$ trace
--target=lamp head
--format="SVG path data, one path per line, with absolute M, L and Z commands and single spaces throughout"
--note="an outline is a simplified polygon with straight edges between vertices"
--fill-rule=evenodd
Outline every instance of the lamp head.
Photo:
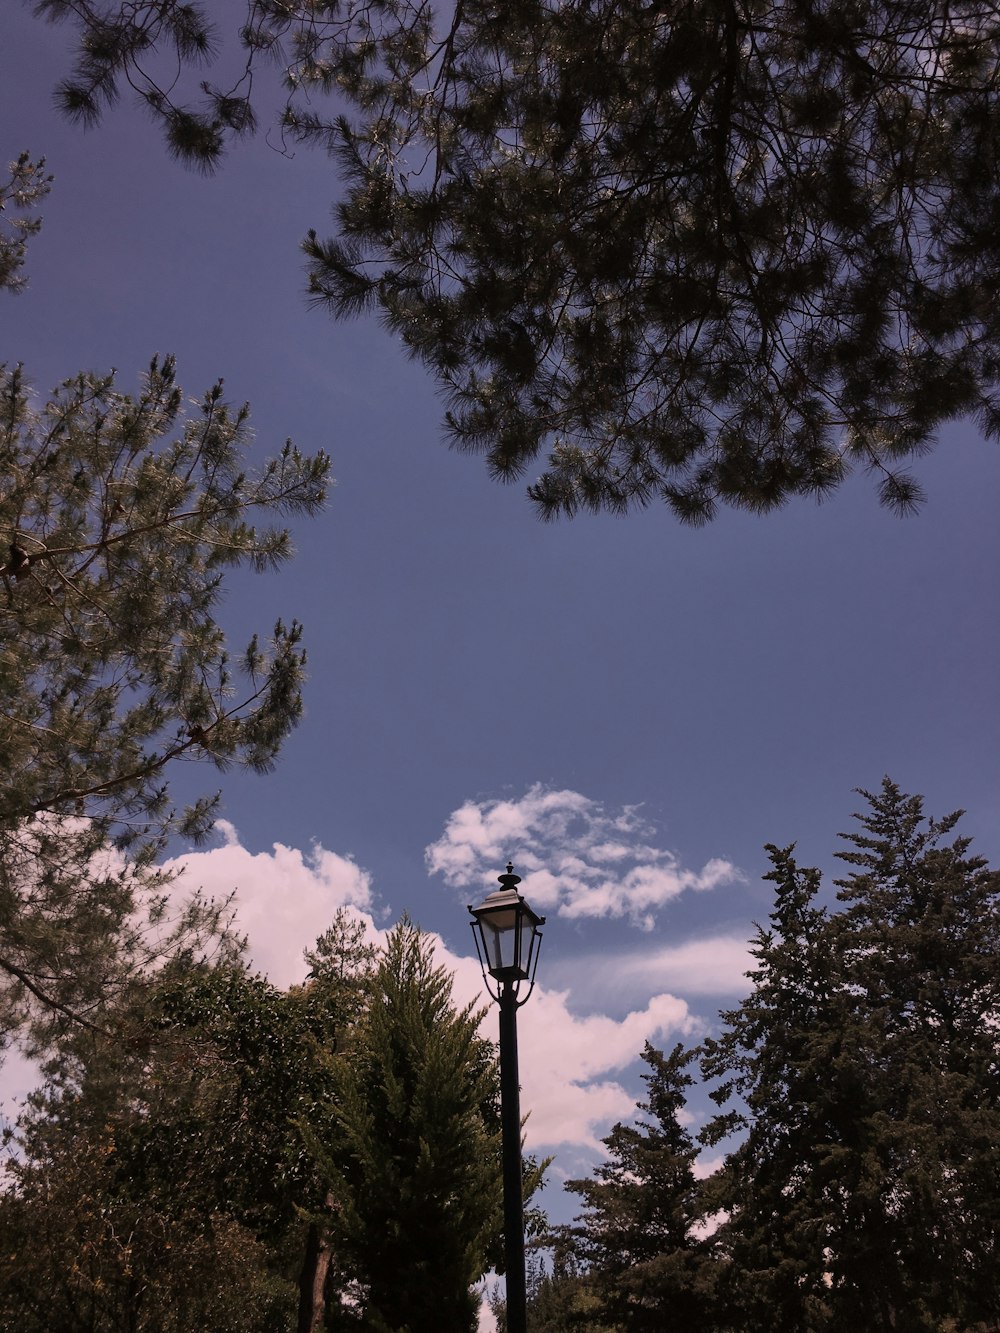
M 501 887 L 491 892 L 479 906 L 468 908 L 473 918 L 472 926 L 483 971 L 500 983 L 518 983 L 528 981 L 533 985 L 541 934 L 539 927 L 545 924 L 545 918 L 536 914 L 515 888 L 521 878 L 514 874 L 512 864 L 508 863 L 507 872 L 497 878 Z

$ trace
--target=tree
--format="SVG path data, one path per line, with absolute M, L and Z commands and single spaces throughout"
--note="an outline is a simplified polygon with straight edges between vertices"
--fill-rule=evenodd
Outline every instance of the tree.
M 532 1333 L 571 1333 L 575 1330 L 586 1330 L 590 1333 L 617 1333 L 617 1327 L 604 1322 L 602 1301 L 594 1288 L 594 1282 L 577 1258 L 568 1228 L 557 1228 L 540 1235 L 537 1244 L 552 1253 L 550 1263 L 541 1255 L 526 1255 L 526 1309 L 528 1326 Z M 495 1283 L 486 1298 L 496 1321 L 498 1333 L 507 1333 L 507 1306 L 499 1283 Z
M 877 794 L 864 793 L 872 808 L 859 816 L 861 830 L 845 835 L 852 848 L 838 855 L 854 869 L 840 885 L 840 949 L 846 975 L 864 997 L 869 1055 L 879 1075 L 885 1148 L 879 1196 L 867 1201 L 885 1234 L 884 1261 L 905 1300 L 920 1307 L 907 1313 L 912 1328 L 936 1327 L 949 1316 L 962 1328 L 1000 1320 L 1000 1193 L 1000 1059 L 1000 876 L 982 857 L 969 854 L 970 838 L 952 835 L 961 811 L 936 820 L 925 815 L 921 797 L 907 795 L 887 779 Z M 832 1274 L 834 1292 L 847 1288 L 840 1306 L 848 1320 L 859 1307 L 863 1292 L 851 1293 L 848 1276 L 834 1255 Z M 896 1311 L 895 1327 L 903 1327 L 905 1318 Z
M 75 1025 L 98 1032 L 109 1007 L 122 1005 L 150 971 L 174 958 L 207 960 L 231 958 L 238 943 L 232 929 L 231 902 L 205 899 L 199 890 L 185 895 L 171 887 L 171 876 L 153 865 L 131 860 L 98 840 L 87 820 L 42 818 L 0 830 L 0 1046 L 15 1038 L 35 1057 L 60 1044 Z
M 848 839 L 853 849 L 839 854 L 856 869 L 839 883 L 844 909 L 831 915 L 815 905 L 819 873 L 799 869 L 789 849 L 771 848 L 778 897 L 769 929 L 758 932 L 753 993 L 740 1008 L 726 1015 L 723 1035 L 706 1045 L 702 1072 L 723 1082 L 715 1095 L 720 1103 L 743 1100 L 709 1127 L 705 1138 L 712 1143 L 742 1127 L 747 1135 L 728 1158 L 719 1182 L 718 1204 L 729 1214 L 720 1231 L 739 1328 L 807 1333 L 855 1327 L 911 1333 L 993 1327 L 1000 1315 L 998 1272 L 1000 1151 L 998 1020 L 1000 1016 L 1000 875 L 968 851 L 968 838 L 947 839 L 959 818 L 927 819 L 920 802 L 886 779 Z
M 317 1267 L 308 1215 L 322 1207 L 328 1189 L 305 1145 L 302 1126 L 326 1123 L 335 1089 L 333 1070 L 370 982 L 370 954 L 340 913 L 321 941 L 320 952 L 336 966 L 316 968 L 308 983 L 283 994 L 233 961 L 210 967 L 177 962 L 146 978 L 106 1022 L 113 1035 L 76 1028 L 47 1067 L 49 1080 L 20 1119 L 6 1190 L 0 1196 L 0 1327 L 22 1330 L 186 1330 L 201 1327 L 244 1333 L 285 1333 L 295 1325 L 300 1288 L 313 1292 Z
M 230 410 L 217 383 L 186 420 L 171 358 L 152 361 L 138 396 L 121 392 L 111 376 L 84 374 L 66 382 L 42 407 L 30 398 L 20 367 L 0 375 L 0 458 L 5 482 L 0 498 L 0 723 L 0 998 L 4 1030 L 16 1029 L 38 1012 L 76 1019 L 150 957 L 150 939 L 168 915 L 164 879 L 151 865 L 171 832 L 199 838 L 210 827 L 217 796 L 176 812 L 170 801 L 166 770 L 178 759 L 205 758 L 221 770 L 233 762 L 265 773 L 300 714 L 304 664 L 300 625 L 278 623 L 266 650 L 255 637 L 233 665 L 216 612 L 227 568 L 271 568 L 291 554 L 287 529 L 253 526 L 259 516 L 315 512 L 323 503 L 328 465 L 326 455 L 304 456 L 289 443 L 258 474 L 247 470 L 244 455 L 250 440 L 248 409 Z M 167 932 L 166 948 L 197 946 L 185 927 L 217 928 L 218 915 L 195 913 L 178 935 Z
M 569 1181 L 567 1188 L 582 1197 L 585 1210 L 569 1234 L 573 1253 L 585 1266 L 587 1291 L 596 1297 L 596 1319 L 602 1326 L 655 1333 L 667 1328 L 705 1328 L 709 1321 L 711 1260 L 695 1229 L 705 1210 L 693 1169 L 698 1150 L 681 1121 L 686 1091 L 693 1081 L 687 1069 L 696 1052 L 677 1046 L 667 1056 L 647 1043 L 642 1056 L 647 1065 L 648 1100 L 638 1109 L 650 1118 L 633 1125 L 618 1123 L 604 1141 L 609 1156 L 588 1180 Z
M 0 1192 L 0 1328 L 100 1333 L 209 1327 L 251 1333 L 328 1328 L 457 1333 L 475 1328 L 476 1299 L 470 1288 L 487 1267 L 500 1225 L 500 1138 L 495 1050 L 476 1033 L 476 1015 L 451 1004 L 450 977 L 433 963 L 429 941 L 406 920 L 391 932 L 375 967 L 368 947 L 342 915 L 311 955 L 313 975 L 285 994 L 233 964 L 209 967 L 178 963 L 155 975 L 120 1009 L 115 1037 L 75 1028 L 19 1125 L 6 1190 Z
M 701 1138 L 711 1146 L 736 1136 L 738 1141 L 713 1184 L 714 1203 L 728 1219 L 720 1229 L 724 1301 L 738 1329 L 812 1333 L 828 1326 L 827 1251 L 832 1241 L 828 1192 L 840 1190 L 838 1151 L 845 1126 L 853 1120 L 858 1084 L 853 1058 L 858 1027 L 838 998 L 838 980 L 827 930 L 828 914 L 814 902 L 821 886 L 818 871 L 798 868 L 790 848 L 768 847 L 777 897 L 768 928 L 760 928 L 751 950 L 759 965 L 749 974 L 754 989 L 739 1009 L 721 1014 L 723 1034 L 703 1044 L 702 1075 L 721 1082 L 710 1095 L 727 1110 L 708 1125 Z
M 24 152 L 8 166 L 8 179 L 0 183 L 0 212 L 14 211 L 0 219 L 0 290 L 19 291 L 27 284 L 21 271 L 25 263 L 27 242 L 41 228 L 41 218 L 31 212 L 50 190 L 52 177 L 44 174 L 44 158 L 33 162 L 28 153 Z
M 327 1317 L 331 1327 L 383 1333 L 470 1333 L 476 1326 L 477 1299 L 470 1289 L 489 1267 L 488 1253 L 501 1226 L 501 1169 L 497 1071 L 494 1047 L 476 1034 L 478 1017 L 471 1006 L 457 1011 L 451 1001 L 451 979 L 434 961 L 431 944 L 406 918 L 389 935 L 372 984 L 372 997 L 349 1057 L 337 1065 L 335 1110 L 325 1143 L 318 1134 L 308 1136 L 330 1187 L 331 1203 L 322 1220 L 328 1230 L 342 1298 Z
M 109 1137 L 88 1139 L 69 1132 L 54 1143 L 44 1168 L 19 1168 L 17 1180 L 0 1202 L 0 1328 L 6 1333 L 46 1333 L 57 1328 L 67 1333 L 185 1333 L 194 1328 L 210 1328 L 225 1333 L 284 1333 L 291 1325 L 295 1287 L 271 1271 L 269 1249 L 227 1213 L 205 1214 L 179 1199 L 149 1201 L 124 1190 L 114 1162 L 114 1141 Z
M 275 1259 L 292 1211 L 287 1164 L 287 1097 L 301 1086 L 291 1077 L 290 1034 L 279 996 L 235 967 L 207 971 L 179 969 L 119 1014 L 114 1040 L 95 1033 L 76 1037 L 77 1060 L 48 1060 L 50 1081 L 20 1120 L 16 1154 L 8 1164 L 8 1185 L 0 1211 L 0 1326 L 12 1329 L 120 1330 L 178 1330 L 207 1327 L 250 1333 L 288 1329 L 294 1309 L 295 1284 Z
M 684 521 L 705 521 L 721 502 L 764 511 L 795 495 L 828 493 L 856 466 L 872 471 L 885 504 L 907 511 L 921 494 L 900 463 L 927 448 L 942 423 L 970 413 L 990 438 L 1000 434 L 1000 332 L 996 321 L 1000 14 L 974 0 L 802 0 L 680 0 L 644 6 L 605 0 L 521 0 L 503 6 L 472 0 L 435 10 L 428 0 L 394 0 L 358 5 L 256 0 L 238 38 L 243 58 L 231 87 L 203 81 L 200 104 L 157 85 L 155 54 L 168 49 L 182 66 L 211 61 L 215 34 L 200 10 L 180 0 L 143 0 L 114 12 L 87 0 L 41 0 L 44 16 L 79 25 L 79 64 L 58 91 L 68 113 L 91 122 L 127 83 L 164 127 L 171 152 L 211 170 L 229 139 L 253 129 L 253 68 L 287 46 L 285 133 L 332 151 L 345 183 L 335 239 L 306 241 L 313 297 L 342 317 L 372 307 L 430 369 L 447 400 L 446 432 L 457 447 L 482 453 L 495 477 L 514 479 L 548 455 L 529 493 L 544 516 L 664 502 Z M 335 109 L 324 116 L 318 93 L 336 93 Z
M 637 1108 L 646 1118 L 632 1124 L 618 1123 L 603 1141 L 608 1156 L 589 1179 L 569 1181 L 566 1188 L 582 1197 L 584 1210 L 571 1227 L 558 1227 L 539 1238 L 539 1244 L 553 1253 L 551 1273 L 540 1260 L 528 1274 L 528 1324 L 536 1333 L 568 1333 L 576 1329 L 602 1333 L 638 1333 L 668 1329 L 713 1329 L 715 1264 L 711 1244 L 702 1238 L 698 1225 L 704 1221 L 705 1201 L 693 1169 L 698 1150 L 681 1121 L 692 1076 L 686 1071 L 697 1053 L 677 1045 L 667 1056 L 647 1043 L 642 1057 L 647 1065 L 648 1100 Z M 496 1294 L 491 1301 L 501 1332 L 506 1328 L 505 1303 Z

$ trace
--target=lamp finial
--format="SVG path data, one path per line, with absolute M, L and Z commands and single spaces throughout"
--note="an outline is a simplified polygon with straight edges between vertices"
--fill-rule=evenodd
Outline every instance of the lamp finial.
M 508 860 L 506 872 L 498 877 L 498 882 L 502 885 L 504 889 L 512 891 L 515 890 L 515 886 L 521 882 L 521 877 L 513 873 L 513 862 Z

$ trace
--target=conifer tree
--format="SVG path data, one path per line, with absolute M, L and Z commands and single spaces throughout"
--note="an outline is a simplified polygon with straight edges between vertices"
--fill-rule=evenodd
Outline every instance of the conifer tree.
M 306 246 L 314 298 L 342 316 L 373 308 L 431 370 L 447 402 L 446 429 L 456 446 L 483 454 L 493 475 L 507 480 L 541 467 L 528 491 L 544 515 L 664 502 L 684 521 L 704 521 L 723 503 L 764 511 L 795 495 L 828 493 L 853 468 L 869 469 L 887 506 L 906 511 L 920 496 L 903 463 L 929 445 L 942 422 L 971 414 L 991 439 L 1000 434 L 1000 339 L 992 305 L 1000 269 L 996 235 L 1000 13 L 973 0 L 674 1 L 649 6 L 605 0 L 463 0 L 451 6 L 403 0 L 343 6 L 336 0 L 256 0 L 236 41 L 243 49 L 233 83 L 205 81 L 193 101 L 156 83 L 156 52 L 168 51 L 183 67 L 211 61 L 220 33 L 187 0 L 141 0 L 117 11 L 89 0 L 41 0 L 40 13 L 79 26 L 79 63 L 58 89 L 67 112 L 92 122 L 127 84 L 164 127 L 171 152 L 211 169 L 229 140 L 253 129 L 253 67 L 283 51 L 288 95 L 284 132 L 333 152 L 345 187 L 331 241 L 311 233 Z
M 827 931 L 828 914 L 815 904 L 821 881 L 817 871 L 798 867 L 789 848 L 768 847 L 777 897 L 768 928 L 760 928 L 751 949 L 758 965 L 749 975 L 754 989 L 739 1009 L 722 1013 L 723 1035 L 705 1042 L 702 1055 L 702 1075 L 719 1083 L 711 1095 L 725 1110 L 703 1131 L 702 1141 L 713 1146 L 735 1136 L 739 1145 L 729 1153 L 712 1190 L 715 1207 L 729 1218 L 720 1233 L 720 1280 L 735 1327 L 754 1333 L 766 1330 L 805 1333 L 825 1327 L 828 1316 L 826 1273 L 832 1226 L 827 1195 L 840 1186 L 842 1131 L 857 1111 L 856 1035 L 848 1007 L 839 1002 L 839 984 Z
M 137 396 L 118 390 L 113 376 L 83 374 L 65 383 L 43 405 L 31 397 L 20 367 L 3 371 L 0 382 L 0 757 L 0 1028 L 13 1032 L 38 1015 L 80 1018 L 160 950 L 180 946 L 189 927 L 215 931 L 219 917 L 199 911 L 158 936 L 168 915 L 164 879 L 151 866 L 171 831 L 198 838 L 210 827 L 217 797 L 208 797 L 179 812 L 172 807 L 168 768 L 182 757 L 267 772 L 300 713 L 304 661 L 299 624 L 278 622 L 268 647 L 254 639 L 233 662 L 215 613 L 228 569 L 278 566 L 291 552 L 289 532 L 267 524 L 273 515 L 313 513 L 323 504 L 328 459 L 304 456 L 289 443 L 257 473 L 247 468 L 250 435 L 248 409 L 231 410 L 218 383 L 186 414 L 172 359 L 153 360 Z
M 870 1291 L 884 1290 L 890 1273 L 899 1292 L 892 1326 L 935 1329 L 951 1318 L 960 1329 L 1000 1320 L 1000 876 L 970 850 L 970 838 L 953 835 L 961 811 L 936 820 L 924 814 L 922 797 L 908 795 L 887 779 L 878 793 L 863 793 L 871 808 L 857 816 L 861 828 L 844 835 L 852 850 L 837 853 L 853 870 L 838 882 L 845 909 L 836 917 L 844 977 L 863 999 L 863 1048 L 868 1061 L 867 1081 L 876 1085 L 881 1174 L 858 1205 L 874 1215 L 872 1231 L 883 1243 L 864 1256 L 869 1287 L 854 1289 L 836 1254 L 830 1269 L 839 1317 L 848 1321 L 870 1306 Z
M 554 1249 L 551 1272 L 541 1259 L 537 1268 L 529 1267 L 527 1277 L 527 1321 L 532 1333 L 576 1333 L 579 1329 L 590 1333 L 617 1333 L 618 1326 L 604 1322 L 602 1299 L 596 1292 L 591 1277 L 576 1260 L 560 1233 L 547 1236 L 543 1242 Z M 506 1333 L 506 1306 L 497 1289 L 489 1299 L 500 1333 Z
M 829 915 L 815 904 L 820 876 L 797 866 L 789 849 L 771 848 L 778 897 L 770 928 L 757 935 L 753 993 L 740 1008 L 726 1015 L 723 1035 L 706 1045 L 702 1071 L 723 1081 L 715 1094 L 720 1104 L 735 1103 L 706 1132 L 709 1143 L 742 1128 L 746 1136 L 725 1163 L 717 1202 L 729 1215 L 720 1232 L 738 1328 L 806 1333 L 851 1328 L 922 1333 L 990 1327 L 1000 1315 L 998 1272 L 1000 1145 L 1000 876 L 968 851 L 968 838 L 949 839 L 958 817 L 927 819 L 920 801 L 886 780 L 848 840 L 853 849 L 840 854 L 855 870 L 839 884 L 843 910 Z
M 52 178 L 44 173 L 44 159 L 33 161 L 26 151 L 9 164 L 7 180 L 0 181 L 0 236 L 0 290 L 19 292 L 27 283 L 22 271 L 25 262 L 28 239 L 37 233 L 41 226 L 41 217 L 33 211 L 50 190 Z
M 587 1291 L 596 1298 L 594 1315 L 600 1324 L 634 1333 L 661 1333 L 665 1328 L 705 1328 L 710 1314 L 710 1273 L 706 1254 L 693 1229 L 702 1216 L 702 1202 L 693 1167 L 698 1150 L 681 1121 L 687 1089 L 693 1081 L 687 1069 L 695 1053 L 678 1045 L 667 1056 L 647 1043 L 642 1056 L 650 1070 L 643 1076 L 648 1086 L 647 1101 L 637 1108 L 648 1117 L 635 1124 L 617 1124 L 604 1141 L 609 1156 L 590 1179 L 571 1181 L 566 1188 L 582 1197 L 585 1210 L 571 1231 L 573 1252 L 585 1266 Z
M 431 944 L 406 918 L 390 933 L 372 983 L 371 1000 L 349 1055 L 337 1066 L 336 1105 L 326 1149 L 316 1140 L 313 1148 L 330 1184 L 331 1206 L 325 1217 L 344 1300 L 328 1312 L 328 1326 L 381 1333 L 470 1333 L 476 1326 L 477 1299 L 470 1289 L 489 1267 L 488 1252 L 501 1225 L 501 1179 L 497 1073 L 493 1047 L 477 1035 L 477 1015 L 472 1008 L 454 1009 L 449 975 L 434 964 Z

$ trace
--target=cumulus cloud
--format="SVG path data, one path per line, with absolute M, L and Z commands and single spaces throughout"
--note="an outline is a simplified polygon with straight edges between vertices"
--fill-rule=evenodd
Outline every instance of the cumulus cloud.
M 600 1151 L 600 1140 L 615 1121 L 629 1118 L 635 1111 L 635 1098 L 616 1077 L 635 1061 L 647 1040 L 663 1046 L 695 1033 L 699 1026 L 684 1001 L 670 994 L 655 994 L 644 1007 L 616 1020 L 602 1014 L 576 1015 L 571 1011 L 567 992 L 542 991 L 532 998 L 532 1012 L 520 1026 L 520 1056 L 526 1108 L 531 1108 L 525 1131 L 527 1144 L 546 1151 L 566 1144 Z
M 219 820 L 215 828 L 224 840 L 222 845 L 208 850 L 191 852 L 166 862 L 166 869 L 183 872 L 178 887 L 185 892 L 199 887 L 209 897 L 222 901 L 234 893 L 238 929 L 247 936 L 247 953 L 253 967 L 266 974 L 274 985 L 284 987 L 304 979 L 303 953 L 330 924 L 338 908 L 345 905 L 369 916 L 373 905 L 371 876 L 351 859 L 328 850 L 315 841 L 306 852 L 275 842 L 269 852 L 252 853 L 240 843 L 237 831 L 228 821 Z
M 751 989 L 746 974 L 754 965 L 746 932 L 714 934 L 691 938 L 679 944 L 607 954 L 579 954 L 550 968 L 549 980 L 557 984 L 575 974 L 587 977 L 588 994 L 592 1002 L 621 1003 L 665 989 L 687 996 L 742 997 Z
M 575 1014 L 570 991 L 547 989 L 539 984 L 519 1019 L 518 1044 L 523 1112 L 529 1112 L 524 1138 L 530 1150 L 541 1152 L 564 1146 L 599 1151 L 600 1141 L 615 1121 L 629 1117 L 635 1110 L 635 1098 L 617 1078 L 636 1061 L 647 1040 L 662 1046 L 703 1032 L 701 1021 L 691 1014 L 685 1001 L 669 993 L 658 993 L 619 1020 L 601 1013 Z M 454 996 L 459 1003 L 488 1004 L 478 959 L 454 954 L 435 936 L 436 959 L 453 974 Z M 480 1031 L 492 1041 L 498 1038 L 498 1010 L 490 1005 L 483 1017 Z
M 443 835 L 425 849 L 426 865 L 452 888 L 475 889 L 492 888 L 499 865 L 512 858 L 524 882 L 522 890 L 536 908 L 570 918 L 624 917 L 643 929 L 652 930 L 657 910 L 686 891 L 704 891 L 745 880 L 741 871 L 726 859 L 712 858 L 698 871 L 683 866 L 674 852 L 653 845 L 654 828 L 633 805 L 611 813 L 600 803 L 572 790 L 553 790 L 536 783 L 521 799 L 467 801 L 448 818 Z
M 536 1153 L 562 1146 L 594 1151 L 612 1124 L 634 1112 L 634 1097 L 620 1082 L 626 1068 L 636 1060 L 647 1039 L 663 1046 L 694 1032 L 698 1026 L 684 1000 L 663 990 L 643 996 L 622 1019 L 595 1012 L 574 1013 L 571 990 L 537 987 L 518 1027 L 523 1110 L 529 1113 L 525 1143 Z M 328 925 L 339 905 L 352 908 L 365 918 L 373 941 L 385 938 L 371 920 L 380 913 L 370 875 L 351 860 L 315 844 L 306 852 L 277 843 L 267 852 L 252 853 L 241 844 L 236 829 L 224 821 L 217 826 L 223 845 L 176 858 L 169 867 L 184 872 L 177 887 L 186 891 L 198 887 L 219 900 L 235 890 L 238 928 L 248 936 L 248 952 L 255 966 L 280 987 L 300 981 L 304 973 L 302 954 Z M 436 960 L 452 974 L 455 1002 L 484 1008 L 480 1031 L 491 1040 L 497 1039 L 498 1011 L 488 1000 L 477 958 L 451 950 L 441 938 L 432 934 Z
M 696 989 L 710 967 L 707 949 L 674 950 L 674 968 L 653 965 L 654 954 L 639 959 L 644 984 L 630 991 L 628 1004 L 611 982 L 603 1005 L 592 984 L 599 970 L 594 959 L 564 978 L 547 976 L 535 991 L 518 1024 L 523 1109 L 528 1115 L 525 1140 L 531 1152 L 594 1153 L 615 1121 L 629 1118 L 635 1110 L 634 1065 L 647 1039 L 661 1046 L 701 1034 L 702 1026 L 679 995 Z M 276 843 L 267 851 L 253 852 L 243 846 L 234 825 L 222 820 L 217 826 L 221 845 L 175 857 L 164 868 L 179 872 L 174 891 L 180 898 L 197 889 L 220 902 L 234 894 L 237 929 L 247 936 L 250 963 L 280 988 L 302 981 L 306 968 L 302 954 L 328 926 L 338 908 L 345 906 L 363 920 L 374 943 L 385 938 L 373 922 L 385 920 L 369 873 L 348 858 L 315 843 L 306 851 Z M 572 872 L 596 886 L 596 867 L 613 865 L 622 870 L 618 885 L 637 886 L 649 880 L 638 873 L 639 866 L 669 868 L 670 855 L 649 848 L 640 839 L 641 823 L 634 811 L 608 816 L 595 804 L 575 794 L 536 790 L 531 805 L 541 837 L 558 828 L 579 850 Z M 492 1041 L 498 1037 L 498 1009 L 488 1001 L 478 960 L 471 954 L 456 952 L 434 935 L 436 960 L 452 974 L 455 1003 L 483 1008 L 481 1032 Z M 34 1080 L 33 1069 L 23 1067 L 8 1053 L 0 1087 L 12 1103 Z M 577 1012 L 572 988 L 576 975 L 587 976 L 587 1012 Z M 523 813 L 510 804 L 493 823 L 524 828 Z M 496 858 L 482 848 L 476 852 L 484 869 L 495 870 Z M 556 906 L 569 906 L 568 889 L 557 887 Z M 569 875 L 568 858 L 558 865 L 554 876 Z M 652 901 L 653 891 L 643 887 L 641 901 Z M 577 841 L 577 819 L 587 836 Z M 480 807 L 480 820 L 490 815 Z

